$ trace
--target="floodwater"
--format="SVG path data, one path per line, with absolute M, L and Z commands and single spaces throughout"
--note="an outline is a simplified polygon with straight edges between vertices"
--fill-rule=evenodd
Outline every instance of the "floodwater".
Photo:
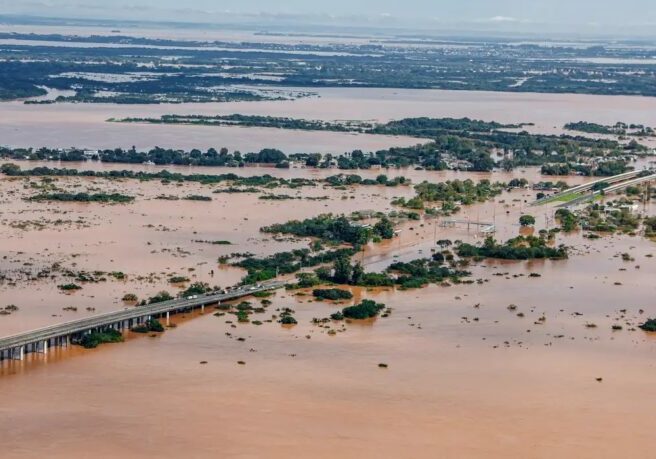
M 194 115 L 226 115 L 230 114 L 263 115 L 326 120 L 357 120 L 382 122 L 409 117 L 466 117 L 505 123 L 536 123 L 525 129 L 536 133 L 561 134 L 565 123 L 580 120 L 612 125 L 618 121 L 656 126 L 656 98 L 641 97 L 426 90 L 347 88 L 312 88 L 317 96 L 288 101 L 282 101 L 141 105 L 78 104 L 28 105 L 17 102 L 0 103 L 0 136 L 4 145 L 19 147 L 55 147 L 106 148 L 125 147 L 149 148 L 155 146 L 183 149 L 221 147 L 247 152 L 269 147 L 278 148 L 288 153 L 315 152 L 339 154 L 356 149 L 372 151 L 393 146 L 407 146 L 421 143 L 421 139 L 332 132 L 286 131 L 278 129 L 204 126 L 129 124 L 107 123 L 108 118 L 120 119 L 128 117 L 155 118 L 167 114 Z M 308 88 L 285 88 L 304 91 Z
M 244 275 L 241 271 L 217 266 L 217 257 L 235 252 L 267 255 L 293 248 L 306 247 L 307 241 L 272 242 L 271 235 L 259 233 L 261 227 L 294 219 L 303 219 L 323 213 L 347 213 L 364 210 L 391 211 L 394 197 L 411 198 L 414 194 L 412 186 L 390 187 L 378 186 L 360 187 L 344 191 L 318 186 L 293 190 L 281 188 L 270 192 L 298 197 L 330 198 L 319 200 L 298 199 L 283 201 L 258 200 L 263 193 L 234 194 L 212 193 L 217 187 L 191 183 L 162 185 L 159 181 L 141 182 L 134 180 L 112 181 L 96 178 L 60 178 L 54 183 L 58 188 L 72 192 L 118 192 L 136 197 L 135 203 L 126 205 L 63 203 L 56 205 L 28 202 L 23 199 L 39 193 L 30 183 L 38 185 L 41 181 L 37 178 L 31 180 L 3 178 L 0 182 L 1 197 L 0 223 L 4 236 L 0 245 L 0 269 L 18 281 L 18 285 L 0 284 L 3 301 L 7 304 L 31 303 L 39 305 L 0 319 L 0 332 L 6 335 L 84 315 L 110 311 L 124 305 L 120 300 L 125 293 L 137 293 L 141 298 L 151 296 L 161 290 L 176 291 L 167 284 L 168 278 L 178 275 L 224 287 L 235 283 Z M 56 263 L 75 272 L 84 271 L 124 272 L 129 278 L 125 281 L 103 282 L 86 285 L 82 291 L 69 295 L 59 294 L 57 285 L 70 283 L 60 276 L 47 283 L 32 281 L 34 275 Z M 506 182 L 515 176 L 539 177 L 535 168 L 512 173 L 470 174 L 449 171 L 435 172 L 407 169 L 395 171 L 370 170 L 358 172 L 364 177 L 373 178 L 385 171 L 391 179 L 401 174 L 415 182 L 489 178 Z M 267 167 L 225 168 L 173 166 L 166 170 L 183 173 L 235 173 L 242 176 L 267 174 L 290 179 L 302 177 L 320 179 L 340 172 L 331 170 L 293 168 L 288 170 Z M 41 166 L 78 168 L 82 170 L 142 170 L 158 173 L 162 167 L 99 163 L 20 162 L 22 168 Z M 470 219 L 484 221 L 505 216 L 505 207 L 508 203 L 471 210 Z M 212 202 L 158 200 L 159 195 L 172 195 L 181 198 L 191 195 L 212 196 Z M 414 236 L 402 236 L 399 248 L 404 253 L 418 242 Z M 215 245 L 194 241 L 229 241 L 232 245 Z M 377 262 L 379 250 L 371 250 L 371 263 Z M 29 285 L 34 297 L 26 298 L 25 283 Z M 70 306 L 79 308 L 75 314 L 62 309 Z M 95 311 L 85 311 L 91 302 Z
M 191 113 L 217 113 L 224 108 L 224 104 L 165 104 L 154 110 L 143 106 L 121 106 L 110 104 L 76 104 L 26 105 L 19 102 L 0 103 L 3 122 L 0 126 L 3 145 L 14 147 L 40 147 L 65 148 L 74 147 L 91 149 L 128 148 L 148 149 L 156 146 L 187 150 L 225 147 L 232 151 L 251 152 L 267 148 L 278 148 L 287 153 L 325 153 L 340 154 L 358 149 L 365 151 L 373 151 L 396 146 L 410 146 L 423 142 L 419 139 L 400 136 L 365 135 L 353 133 L 296 131 L 292 134 L 281 129 L 259 128 L 164 125 L 107 122 L 108 118 L 140 117 L 191 110 Z
M 558 458 L 652 457 L 656 406 L 656 338 L 635 328 L 648 317 L 656 317 L 655 243 L 638 236 L 608 236 L 592 241 L 577 233 L 557 236 L 557 242 L 573 246 L 571 258 L 563 261 L 487 262 L 471 265 L 473 283 L 406 291 L 353 289 L 355 302 L 368 297 L 392 307 L 391 316 L 362 323 L 328 324 L 326 329 L 310 322 L 344 307 L 279 290 L 258 324 L 230 324 L 228 316 L 195 313 L 173 318 L 177 326 L 156 337 L 130 335 L 126 342 L 91 350 L 54 348 L 47 356 L 31 353 L 25 361 L 0 363 L 0 429 L 3 433 L 2 458 L 18 459 L 38 457 L 211 458 L 355 457 L 360 458 Z M 38 178 L 0 180 L 0 308 L 13 303 L 20 310 L 0 317 L 0 336 L 134 305 L 120 301 L 127 292 L 145 298 L 165 289 L 173 294 L 183 287 L 167 283 L 173 275 L 224 286 L 237 282 L 244 272 L 217 264 L 218 257 L 237 251 L 264 255 L 306 246 L 309 241 L 289 239 L 278 241 L 258 230 L 265 225 L 310 217 L 324 212 L 345 213 L 360 210 L 390 211 L 392 198 L 413 196 L 412 187 L 384 187 L 276 189 L 272 193 L 329 199 L 266 201 L 253 194 L 212 193 L 218 186 L 60 177 L 49 185 Z M 416 144 L 417 139 L 332 133 L 231 127 L 173 126 L 106 123 L 109 117 L 153 117 L 165 114 L 253 114 L 329 120 L 387 120 L 414 116 L 467 117 L 511 123 L 534 122 L 533 132 L 560 133 L 565 122 L 582 120 L 610 124 L 620 121 L 656 126 L 656 98 L 376 89 L 317 89 L 318 96 L 294 101 L 140 106 L 0 103 L 0 139 L 11 146 L 111 148 L 117 147 L 226 148 L 248 152 L 271 146 L 288 152 L 339 152 Z M 371 271 L 385 269 L 392 261 L 429 257 L 438 239 L 480 241 L 481 236 L 466 225 L 444 229 L 437 220 L 401 221 L 399 238 L 369 247 L 356 257 Z M 495 222 L 500 241 L 519 234 L 518 217 L 527 212 L 537 216 L 537 230 L 555 225 L 552 208 L 528 208 L 534 192 L 520 189 L 464 209 L 455 218 L 473 222 Z M 545 179 L 534 168 L 488 174 L 408 170 L 356 172 L 365 177 L 405 175 L 414 182 L 488 178 L 503 181 L 522 176 L 533 182 Z M 133 204 L 117 205 L 25 202 L 48 185 L 74 192 L 120 192 L 137 197 Z M 166 167 L 177 172 L 321 178 L 339 171 L 250 167 L 242 169 Z M 56 286 L 70 282 L 66 272 L 123 272 L 127 279 L 85 283 L 77 293 L 64 294 Z M 162 170 L 158 165 L 21 163 L 23 169 L 42 165 L 97 170 Z M 298 326 L 281 327 L 272 316 L 285 306 L 295 310 Z M 213 197 L 211 202 L 157 200 L 158 195 L 188 196 L 193 194 Z M 206 39 L 224 36 L 215 31 L 174 32 Z M 298 41 L 321 42 L 335 38 L 305 37 Z M 654 203 L 639 211 L 656 215 Z M 202 241 L 230 241 L 232 245 L 214 245 Z M 584 178 L 566 177 L 571 185 Z M 284 42 L 297 39 L 266 37 Z
M 24 362 L 4 362 L 0 368 L 0 428 L 4 433 L 3 458 L 108 456 L 135 458 L 222 457 L 371 457 L 456 458 L 650 457 L 656 396 L 656 337 L 630 330 L 647 317 L 656 315 L 654 277 L 656 244 L 640 237 L 612 236 L 593 241 L 574 235 L 559 235 L 557 241 L 576 247 L 569 261 L 487 262 L 469 267 L 480 284 L 439 286 L 407 291 L 353 289 L 356 301 L 368 297 L 394 308 L 390 316 L 365 323 L 329 324 L 336 334 L 310 323 L 313 317 L 323 318 L 341 307 L 279 290 L 261 320 L 269 319 L 277 308 L 291 307 L 300 324 L 289 329 L 274 323 L 233 325 L 209 313 L 175 318 L 178 326 L 155 338 L 141 336 L 90 351 L 54 349 L 48 356 L 32 355 Z M 217 266 L 217 256 L 235 251 L 265 254 L 307 245 L 306 241 L 275 241 L 257 231 L 263 225 L 330 212 L 390 210 L 393 197 L 412 195 L 412 188 L 361 187 L 350 190 L 315 188 L 273 190 L 277 194 L 330 197 L 325 201 L 261 201 L 256 194 L 212 194 L 213 186 L 78 178 L 56 179 L 55 186 L 72 191 L 118 191 L 138 197 L 132 205 L 29 204 L 20 199 L 37 193 L 40 179 L 0 179 L 0 271 L 20 278 L 16 286 L 0 283 L 1 302 L 21 307 L 16 313 L 0 317 L 0 335 L 90 314 L 87 305 L 101 313 L 125 306 L 119 300 L 126 291 L 146 296 L 168 287 L 166 279 L 176 273 L 223 286 L 238 280 L 242 272 Z M 436 239 L 478 240 L 478 235 L 464 227 L 443 229 L 434 219 L 402 223 L 400 237 L 362 253 L 368 270 L 382 269 L 395 259 L 407 260 L 430 255 Z M 520 189 L 467 208 L 456 218 L 496 222 L 501 240 L 519 234 L 516 222 L 535 193 Z M 74 295 L 58 293 L 61 278 L 29 281 L 29 273 L 56 262 L 70 270 L 124 271 L 128 280 L 89 284 Z M 541 179 L 534 168 L 507 173 L 471 174 L 406 170 L 397 172 L 418 181 L 463 178 L 502 180 L 523 176 L 532 181 Z M 319 177 L 336 172 L 246 168 L 235 173 Z M 152 199 L 161 194 L 183 196 L 196 193 L 214 197 L 212 202 L 166 201 Z M 87 163 L 84 169 L 144 169 L 148 167 Z M 537 229 L 555 225 L 548 210 L 538 218 Z M 230 240 L 231 246 L 200 245 L 193 240 Z M 43 221 L 46 229 L 14 224 Z M 626 262 L 617 254 L 630 253 L 636 261 Z M 78 312 L 62 311 L 69 305 L 78 306 Z M 362 171 L 362 176 L 374 176 L 380 171 Z M 622 324 L 623 331 L 611 331 L 613 324 Z M 653 204 L 642 211 L 655 215 Z

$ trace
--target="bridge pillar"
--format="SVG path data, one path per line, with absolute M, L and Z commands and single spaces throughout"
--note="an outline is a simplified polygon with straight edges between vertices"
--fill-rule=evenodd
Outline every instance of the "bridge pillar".
M 168 310 L 166 313 L 166 326 L 170 326 L 170 313 Z
M 14 348 L 12 351 L 12 358 L 15 360 L 24 360 L 25 352 L 25 346 L 21 346 L 18 348 Z
M 201 313 L 203 313 L 204 315 L 205 310 L 205 306 L 203 303 L 201 306 Z
M 45 341 L 34 343 L 33 346 L 33 352 L 47 354 L 48 352 L 48 340 L 43 340 Z

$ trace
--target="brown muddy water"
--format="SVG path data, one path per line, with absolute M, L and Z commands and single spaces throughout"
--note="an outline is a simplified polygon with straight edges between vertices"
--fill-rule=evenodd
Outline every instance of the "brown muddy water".
M 311 88 L 317 96 L 289 101 L 238 102 L 226 103 L 141 105 L 79 104 L 26 105 L 21 102 L 0 103 L 0 136 L 4 145 L 19 147 L 76 147 L 93 149 L 137 146 L 141 149 L 157 146 L 183 149 L 221 147 L 247 152 L 269 147 L 281 149 L 287 153 L 312 152 L 340 154 L 357 149 L 373 151 L 394 146 L 409 146 L 422 142 L 414 138 L 331 132 L 301 131 L 289 132 L 281 129 L 174 125 L 107 123 L 108 118 L 120 119 L 128 117 L 155 118 L 165 114 L 194 115 L 225 115 L 229 114 L 262 115 L 334 121 L 355 120 L 382 122 L 410 117 L 465 117 L 507 123 L 536 123 L 525 129 L 535 133 L 561 134 L 565 123 L 582 120 L 612 125 L 618 121 L 656 126 L 656 98 L 643 97 L 425 90 L 350 88 Z M 654 139 L 645 139 L 643 143 L 656 147 Z M 306 92 L 309 88 L 290 88 Z
M 309 322 L 344 307 L 279 290 L 261 320 L 270 319 L 277 308 L 292 307 L 300 324 L 289 329 L 273 323 L 234 325 L 210 312 L 176 317 L 177 326 L 156 337 L 140 336 L 94 350 L 56 349 L 47 356 L 31 354 L 25 362 L 4 362 L 0 368 L 0 429 L 4 432 L 2 458 L 53 457 L 205 458 L 370 457 L 455 458 L 650 457 L 656 408 L 656 337 L 631 329 L 656 312 L 654 279 L 656 244 L 640 237 L 612 236 L 592 241 L 579 234 L 559 235 L 557 240 L 575 247 L 569 261 L 487 262 L 472 266 L 473 279 L 483 279 L 482 284 L 443 286 L 407 291 L 354 289 L 355 299 L 372 298 L 394 309 L 389 317 L 361 323 L 329 324 L 336 334 Z M 173 273 L 220 285 L 235 283 L 243 273 L 216 265 L 220 254 L 249 251 L 262 255 L 307 245 L 307 241 L 274 241 L 258 231 L 263 225 L 330 212 L 391 209 L 392 198 L 413 195 L 412 188 L 360 187 L 344 191 L 320 187 L 297 190 L 276 189 L 275 193 L 308 196 L 329 196 L 328 200 L 261 201 L 256 194 L 212 194 L 213 187 L 194 184 L 179 186 L 148 182 L 72 178 L 55 180 L 55 186 L 71 191 L 117 191 L 136 196 L 133 205 L 27 203 L 21 198 L 38 193 L 27 179 L 0 178 L 0 271 L 16 278 L 16 285 L 0 283 L 0 305 L 15 304 L 21 309 L 0 319 L 0 336 L 81 316 L 127 307 L 119 299 L 129 291 L 145 297 L 163 289 L 175 291 L 166 281 Z M 382 269 L 393 260 L 429 256 L 436 239 L 480 240 L 464 227 L 444 229 L 431 220 L 403 223 L 399 239 L 367 249 L 362 257 L 369 270 Z M 501 240 L 518 234 L 517 218 L 528 209 L 537 216 L 539 228 L 554 225 L 549 211 L 526 208 L 535 193 L 520 189 L 464 210 L 457 218 L 496 222 Z M 33 273 L 56 262 L 73 271 L 123 271 L 128 280 L 88 284 L 71 296 L 57 291 L 62 278 L 30 280 Z M 399 171 L 416 182 L 472 177 L 506 181 L 515 175 L 540 180 L 534 168 L 512 173 L 468 174 L 449 172 Z M 284 170 L 247 168 L 236 173 L 319 177 L 335 171 Z M 153 199 L 159 194 L 212 196 L 212 202 L 164 201 Z M 231 246 L 200 244 L 193 240 L 230 240 Z M 91 163 L 84 168 L 127 168 Z M 627 252 L 635 261 L 623 261 L 619 254 Z M 620 332 L 610 330 L 615 323 L 624 326 Z M 641 211 L 654 215 L 654 205 Z M 78 312 L 62 310 L 75 305 Z

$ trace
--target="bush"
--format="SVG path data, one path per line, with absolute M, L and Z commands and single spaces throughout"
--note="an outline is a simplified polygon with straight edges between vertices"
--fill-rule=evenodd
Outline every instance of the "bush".
M 209 284 L 201 282 L 196 282 L 192 284 L 188 288 L 180 294 L 184 297 L 195 295 L 200 295 L 205 293 L 210 290 Z
M 148 304 L 152 304 L 173 300 L 174 298 L 169 293 L 165 291 L 161 291 L 156 295 L 152 297 L 149 298 L 148 303 Z
M 169 279 L 169 283 L 175 284 L 184 283 L 189 281 L 189 278 L 188 278 L 184 276 L 174 276 Z
M 82 287 L 76 284 L 70 283 L 68 284 L 60 285 L 57 287 L 61 290 L 68 291 L 78 290 L 82 289 Z
M 384 304 L 377 303 L 371 300 L 363 300 L 360 304 L 353 306 L 348 307 L 343 309 L 342 313 L 345 318 L 356 319 L 365 319 L 375 317 L 385 308 Z
M 238 322 L 243 323 L 247 323 L 250 321 L 248 311 L 244 310 L 238 310 L 236 314 L 237 316 Z
M 528 226 L 533 226 L 536 222 L 536 218 L 530 215 L 522 215 L 519 220 L 520 225 L 525 227 Z
M 650 332 L 656 332 L 656 319 L 648 319 L 645 323 L 639 326 L 642 330 Z
M 338 312 L 331 314 L 330 318 L 333 320 L 339 321 L 344 320 L 344 314 L 341 312 Z
M 158 320 L 154 319 L 150 319 L 143 324 L 135 326 L 130 329 L 132 332 L 139 333 L 146 333 L 153 332 L 160 333 L 165 331 L 164 327 Z
M 112 203 L 128 203 L 134 201 L 135 197 L 114 193 L 110 194 L 104 193 L 91 194 L 85 193 L 66 193 L 62 192 L 60 193 L 42 194 L 31 197 L 30 200 L 37 201 L 50 201 L 73 202 L 83 202 L 87 203 L 91 202 Z
M 94 332 L 83 335 L 78 344 L 88 349 L 95 348 L 100 344 L 122 342 L 123 340 L 123 336 L 118 330 L 108 329 L 100 332 Z
M 296 319 L 293 316 L 289 315 L 284 315 L 279 322 L 284 325 L 295 325 L 298 323 Z
M 348 291 L 334 288 L 330 289 L 315 289 L 312 293 L 314 297 L 325 300 L 345 300 L 352 299 L 353 297 L 352 293 Z

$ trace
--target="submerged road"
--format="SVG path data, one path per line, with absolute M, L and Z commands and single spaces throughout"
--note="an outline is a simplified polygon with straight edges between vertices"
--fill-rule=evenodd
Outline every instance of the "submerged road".
M 124 330 L 153 318 L 177 312 L 204 307 L 226 301 L 234 300 L 260 292 L 265 292 L 284 287 L 287 283 L 279 281 L 273 281 L 234 289 L 224 293 L 211 293 L 191 296 L 184 298 L 130 308 L 45 327 L 5 337 L 0 338 L 0 360 L 8 358 L 22 360 L 26 352 L 38 352 L 47 353 L 49 345 L 69 346 L 73 337 L 79 337 L 92 331 L 107 329 Z

